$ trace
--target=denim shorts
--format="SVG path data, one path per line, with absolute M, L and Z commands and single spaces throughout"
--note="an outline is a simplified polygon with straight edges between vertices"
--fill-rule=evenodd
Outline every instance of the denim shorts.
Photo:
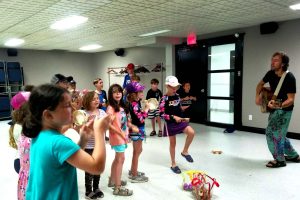
M 123 144 L 121 145 L 111 146 L 112 149 L 116 151 L 114 152 L 121 153 L 125 152 L 126 147 L 127 149 L 127 144 Z

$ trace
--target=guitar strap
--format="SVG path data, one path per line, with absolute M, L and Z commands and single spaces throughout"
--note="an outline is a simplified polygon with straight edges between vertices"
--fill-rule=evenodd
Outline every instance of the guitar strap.
M 286 75 L 289 71 L 287 71 L 283 73 L 277 86 L 272 98 L 273 99 L 275 100 L 277 97 L 282 85 Z

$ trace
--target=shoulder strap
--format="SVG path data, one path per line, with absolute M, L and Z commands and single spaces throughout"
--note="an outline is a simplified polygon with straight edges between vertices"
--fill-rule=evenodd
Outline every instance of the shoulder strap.
M 274 93 L 274 97 L 275 95 L 277 97 L 282 85 L 282 84 L 284 80 L 286 75 L 289 71 L 287 71 L 283 73 L 278 84 Z

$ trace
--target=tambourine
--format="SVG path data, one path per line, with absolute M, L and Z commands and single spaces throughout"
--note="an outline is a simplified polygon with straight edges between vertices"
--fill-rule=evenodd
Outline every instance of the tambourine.
M 73 123 L 75 123 L 75 125 L 80 126 L 86 123 L 87 123 L 88 119 L 88 116 L 85 111 L 81 110 L 77 110 L 73 112 Z
M 149 110 L 153 110 L 157 109 L 159 104 L 156 98 L 151 98 L 147 100 L 144 101 L 148 102 L 149 106 Z

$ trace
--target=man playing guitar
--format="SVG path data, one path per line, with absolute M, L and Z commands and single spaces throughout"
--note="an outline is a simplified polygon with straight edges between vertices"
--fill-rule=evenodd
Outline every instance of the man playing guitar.
M 268 120 L 268 125 L 266 129 L 266 136 L 268 147 L 272 155 L 275 160 L 271 161 L 267 163 L 266 167 L 273 168 L 283 167 L 286 166 L 286 161 L 296 162 L 300 162 L 299 154 L 295 151 L 291 144 L 289 140 L 286 136 L 293 109 L 296 90 L 296 80 L 293 74 L 290 72 L 287 73 L 287 69 L 289 65 L 289 57 L 285 53 L 277 52 L 273 54 L 271 61 L 271 70 L 267 72 L 263 78 L 258 84 L 256 88 L 256 99 L 255 101 L 257 105 L 262 105 L 262 99 L 260 94 L 264 87 L 264 83 L 269 83 L 271 92 L 274 93 L 282 75 L 286 72 L 286 74 L 276 100 L 275 99 L 269 100 L 267 107 L 271 109 Z

